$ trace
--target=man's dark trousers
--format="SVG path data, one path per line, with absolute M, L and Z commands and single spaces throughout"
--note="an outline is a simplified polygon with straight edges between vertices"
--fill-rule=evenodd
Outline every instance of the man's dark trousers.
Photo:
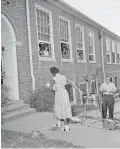
M 114 106 L 114 99 L 113 95 L 103 95 L 103 99 L 102 110 L 103 119 L 106 118 L 107 114 L 107 108 L 109 108 L 109 118 L 112 119 L 113 118 Z

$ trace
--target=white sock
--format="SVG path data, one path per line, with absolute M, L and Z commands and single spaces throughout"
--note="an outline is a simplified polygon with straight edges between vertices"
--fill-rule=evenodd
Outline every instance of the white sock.
M 70 129 L 68 125 L 65 125 L 65 128 L 68 132 L 69 130 Z
M 57 125 L 60 126 L 61 125 L 61 121 L 59 120 L 57 120 Z

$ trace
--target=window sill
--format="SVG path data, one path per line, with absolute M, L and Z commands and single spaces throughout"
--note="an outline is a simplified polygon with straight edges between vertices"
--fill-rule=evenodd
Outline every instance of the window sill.
M 39 60 L 42 61 L 56 61 L 56 59 L 54 58 L 43 57 L 39 57 Z
M 97 64 L 96 63 L 95 61 L 89 61 L 89 63 L 93 64 Z
M 113 64 L 111 62 L 107 62 L 106 64 Z
M 77 60 L 77 63 L 88 63 L 85 61 L 81 61 Z
M 73 59 L 61 59 L 62 62 L 73 62 Z

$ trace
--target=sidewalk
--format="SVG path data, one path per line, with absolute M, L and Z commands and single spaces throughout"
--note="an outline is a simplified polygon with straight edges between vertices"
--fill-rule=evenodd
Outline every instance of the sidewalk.
M 101 125 L 97 128 L 87 127 L 89 126 L 83 126 L 79 124 L 70 124 L 71 130 L 71 132 L 69 133 L 63 132 L 59 129 L 55 131 L 49 130 L 50 129 L 54 126 L 55 122 L 55 118 L 53 114 L 51 113 L 47 113 L 36 113 L 32 115 L 19 119 L 9 122 L 5 124 L 4 129 L 13 131 L 18 132 L 30 133 L 34 130 L 38 130 L 42 133 L 47 137 L 51 139 L 58 140 L 63 140 L 74 144 L 74 145 L 86 147 L 91 148 L 112 148 L 119 147 L 120 149 L 120 131 L 111 131 L 100 129 Z M 85 124 L 90 122 L 86 121 Z M 96 123 L 94 126 L 92 125 L 94 127 L 95 127 Z M 97 125 L 99 125 L 98 123 Z

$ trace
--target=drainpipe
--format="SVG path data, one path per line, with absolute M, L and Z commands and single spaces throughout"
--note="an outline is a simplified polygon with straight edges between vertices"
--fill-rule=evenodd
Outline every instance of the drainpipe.
M 104 30 L 104 28 L 103 28 L 100 33 L 101 33 L 101 46 L 102 58 L 102 62 L 103 74 L 103 78 L 105 82 L 105 70 L 104 63 L 104 59 L 103 46 L 103 41 L 102 34 Z
M 32 49 L 31 40 L 31 36 L 30 23 L 30 19 L 29 6 L 29 0 L 26 0 L 26 9 L 27 21 L 28 33 L 28 37 L 29 51 L 30 65 L 31 74 L 32 80 L 32 84 L 33 92 L 35 89 L 35 79 L 33 71 L 33 66 L 32 53 Z

